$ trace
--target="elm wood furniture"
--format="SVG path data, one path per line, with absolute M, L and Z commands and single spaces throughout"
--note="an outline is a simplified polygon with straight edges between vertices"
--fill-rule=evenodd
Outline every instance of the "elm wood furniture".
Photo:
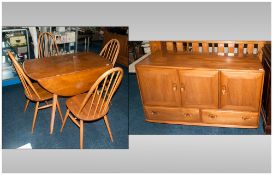
M 252 56 L 221 56 L 209 53 L 205 54 L 191 53 L 164 53 L 158 52 L 152 54 L 140 62 L 136 66 L 136 71 L 145 113 L 146 121 L 163 123 L 192 125 L 213 126 L 229 127 L 254 128 L 258 127 L 263 83 L 264 71 L 262 66 L 257 58 Z
M 59 52 L 54 35 L 48 32 L 41 32 L 38 38 L 38 58 L 48 57 L 50 56 L 59 55 Z M 30 101 L 27 99 L 24 110 L 24 112 L 26 111 Z
M 113 96 L 120 84 L 123 76 L 123 70 L 118 67 L 109 70 L 99 77 L 95 83 L 93 84 L 88 93 L 77 95 L 68 99 L 66 102 L 68 109 L 66 113 L 62 127 L 60 131 L 62 132 L 64 126 L 68 116 L 80 129 L 80 148 L 83 149 L 83 135 L 84 127 L 83 125 L 84 121 L 94 121 L 103 118 L 105 122 L 111 140 L 113 143 L 113 139 L 107 115 L 110 106 L 110 102 Z M 99 86 L 102 87 L 99 91 Z
M 214 53 L 223 56 L 225 55 L 230 56 L 237 56 L 250 55 L 257 56 L 261 62 L 262 58 L 262 49 L 264 45 L 271 42 L 267 41 L 217 41 L 213 40 L 211 41 L 151 41 L 150 44 L 151 48 L 151 52 L 154 53 L 158 51 L 161 52 L 178 53 L 183 52 L 204 53 Z
M 38 58 L 40 58 L 52 56 L 59 55 L 59 50 L 56 42 L 55 37 L 52 33 L 46 32 L 41 32 L 38 38 Z
M 100 57 L 101 56 L 105 58 L 111 62 L 114 68 L 115 63 L 119 53 L 120 47 L 119 41 L 116 39 L 111 39 L 103 48 L 100 53 Z
M 24 62 L 23 66 L 26 73 L 31 79 L 35 80 L 45 89 L 52 93 L 53 93 L 53 108 L 51 118 L 50 130 L 50 134 L 52 134 L 54 125 L 55 115 L 57 100 L 57 96 L 72 96 L 80 94 L 85 92 L 89 90 L 90 86 L 96 81 L 98 77 L 106 71 L 113 67 L 112 66 L 111 62 L 96 54 L 91 52 L 89 53 L 80 53 L 55 56 L 45 58 L 28 60 Z
M 17 61 L 10 51 L 8 51 L 9 58 L 10 58 L 14 66 L 17 73 L 24 88 L 26 97 L 27 97 L 29 103 L 29 100 L 35 102 L 36 102 L 34 116 L 32 126 L 32 134 L 34 131 L 35 126 L 38 110 L 40 109 L 44 109 L 49 107 L 53 107 L 53 104 L 47 104 L 46 100 L 49 100 L 53 98 L 53 94 L 49 92 L 42 87 L 37 83 L 32 83 L 28 77 L 26 75 L 23 70 L 21 66 Z M 59 103 L 57 100 L 56 103 L 61 120 L 63 121 Z M 39 107 L 40 102 L 46 102 L 46 105 L 42 106 Z
M 271 44 L 266 44 L 264 48 L 263 49 L 263 57 L 262 62 L 265 72 L 264 85 L 263 89 L 262 106 L 262 114 L 264 123 L 263 127 L 266 134 L 271 134 Z
M 104 35 L 103 46 L 107 44 L 106 43 L 112 39 L 117 39 L 119 41 L 120 45 L 120 49 L 117 60 L 117 63 L 121 64 L 127 67 L 128 67 L 129 64 L 128 63 L 129 54 L 128 49 L 128 36 L 126 35 L 122 35 L 114 33 L 109 32 L 106 30 L 104 30 Z

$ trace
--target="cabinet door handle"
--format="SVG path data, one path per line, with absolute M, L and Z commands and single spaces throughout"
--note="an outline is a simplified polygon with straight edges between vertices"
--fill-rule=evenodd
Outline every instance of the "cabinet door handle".
M 227 93 L 227 89 L 225 85 L 222 85 L 222 86 L 221 90 L 223 95 L 225 95 Z
M 209 114 L 208 116 L 213 119 L 217 118 L 217 116 L 212 114 Z
M 175 83 L 171 86 L 173 86 L 173 91 L 176 91 L 177 89 L 177 85 Z
M 185 88 L 184 84 L 181 84 L 181 89 L 180 87 L 181 92 L 184 92 L 185 90 Z
M 157 112 L 153 111 L 150 113 L 155 116 L 156 114 L 157 116 Z

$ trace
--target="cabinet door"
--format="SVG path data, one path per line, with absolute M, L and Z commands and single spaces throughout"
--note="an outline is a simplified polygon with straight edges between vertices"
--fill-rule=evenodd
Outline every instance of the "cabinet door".
M 179 88 L 179 78 L 178 73 L 176 69 L 156 68 L 137 68 L 137 74 L 141 92 L 142 99 L 144 104 L 147 105 L 169 106 L 180 106 L 181 104 L 181 100 Z
M 249 72 L 237 72 L 221 71 L 221 85 L 219 94 L 220 93 L 221 94 L 220 98 L 221 108 L 224 109 L 230 109 L 239 110 L 254 111 L 258 112 L 259 111 L 261 95 L 261 91 L 263 80 L 263 73 Z
M 218 85 L 219 87 L 218 78 L 218 71 L 208 70 L 179 70 L 180 78 L 180 88 L 182 99 L 182 106 L 185 107 L 210 108 L 218 108 Z

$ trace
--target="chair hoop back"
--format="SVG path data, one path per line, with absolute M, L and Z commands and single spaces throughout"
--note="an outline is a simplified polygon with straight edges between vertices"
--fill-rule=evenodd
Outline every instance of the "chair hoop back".
M 41 32 L 38 38 L 38 58 L 48 57 L 52 56 L 59 55 L 59 50 L 56 41 L 55 37 L 52 33 L 46 32 Z
M 78 112 L 78 114 L 80 114 L 84 107 L 89 109 L 88 110 L 88 116 L 92 116 L 92 119 L 96 119 L 96 118 L 101 116 L 101 114 L 105 114 L 107 113 L 109 108 L 109 104 L 113 96 L 120 84 L 123 76 L 123 71 L 121 68 L 117 67 L 111 69 L 107 71 L 98 78 L 95 83 L 94 83 L 85 97 Z
M 13 54 L 9 51 L 7 51 L 9 57 L 12 62 L 15 69 L 25 90 L 26 96 L 29 96 L 27 97 L 31 98 L 33 97 L 33 93 L 35 93 L 35 95 L 39 98 L 40 98 L 39 94 L 38 94 L 29 78 L 27 76 L 24 72 L 22 67 L 21 66 L 15 58 Z
M 112 64 L 114 68 L 115 63 L 119 53 L 120 48 L 120 44 L 118 40 L 116 39 L 111 39 L 104 47 L 100 53 L 100 57 L 101 56 L 107 59 L 112 63 Z

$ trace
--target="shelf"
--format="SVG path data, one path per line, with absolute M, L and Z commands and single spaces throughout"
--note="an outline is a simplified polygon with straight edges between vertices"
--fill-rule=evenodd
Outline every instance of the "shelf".
M 3 86 L 20 83 L 19 79 L 16 72 L 13 67 L 11 62 L 6 54 L 6 50 L 11 50 L 15 55 L 18 60 L 18 61 L 21 65 L 23 63 L 22 58 L 19 58 L 20 55 L 20 57 L 23 56 L 24 58 L 24 60 L 30 58 L 29 47 L 28 29 L 9 29 L 7 30 L 2 30 L 2 46 L 5 46 L 3 47 L 2 48 L 2 86 Z M 27 44 L 15 46 L 11 46 L 11 45 L 7 38 L 5 34 L 9 34 L 16 33 L 20 31 L 22 35 L 25 35 L 26 41 Z M 24 49 L 22 50 L 23 47 L 26 47 L 26 52 Z M 4 64 L 3 62 L 4 60 Z

